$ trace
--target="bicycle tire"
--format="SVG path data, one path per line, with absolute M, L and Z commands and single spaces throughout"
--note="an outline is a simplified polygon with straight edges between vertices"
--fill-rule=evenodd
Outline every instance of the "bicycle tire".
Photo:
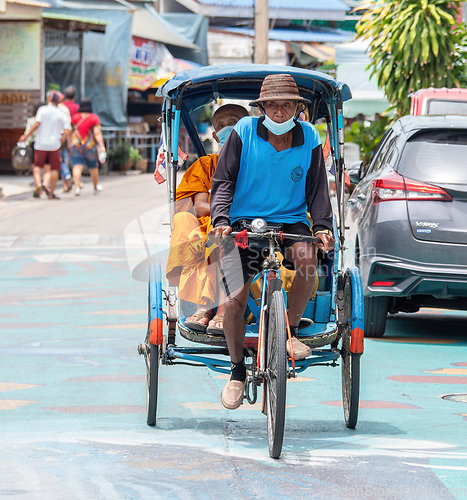
M 287 366 L 287 357 L 286 344 L 287 340 L 286 325 L 286 314 L 284 300 L 281 291 L 274 291 L 271 298 L 269 313 L 267 344 L 266 367 L 266 400 L 269 453 L 272 458 L 276 459 L 280 457 L 283 443 L 285 420 L 286 398 Z
M 146 356 L 147 374 L 147 426 L 153 426 L 156 424 L 157 412 L 158 386 L 159 362 L 160 358 L 159 353 L 160 347 L 149 343 L 149 351 Z
M 150 267 L 149 277 L 148 298 L 148 326 L 147 330 L 145 358 L 147 373 L 147 402 L 146 406 L 147 412 L 147 426 L 155 426 L 157 417 L 158 389 L 158 381 L 161 346 L 150 343 L 151 329 L 151 322 L 161 314 L 162 306 L 162 292 L 161 269 L 159 264 L 152 264 Z
M 345 423 L 348 428 L 355 428 L 357 423 L 358 417 L 360 378 L 360 358 L 361 354 L 350 352 L 351 335 L 352 329 L 353 305 L 352 307 L 353 291 L 350 273 L 346 272 L 344 279 L 344 317 L 345 325 L 342 337 L 341 359 L 342 377 L 342 394 Z

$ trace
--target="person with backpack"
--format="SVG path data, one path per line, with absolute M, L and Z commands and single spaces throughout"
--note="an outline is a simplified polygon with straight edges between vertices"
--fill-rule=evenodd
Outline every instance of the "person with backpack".
M 61 165 L 60 147 L 66 140 L 71 129 L 70 123 L 66 116 L 58 107 L 62 99 L 62 94 L 56 91 L 53 91 L 48 95 L 49 105 L 40 107 L 36 115 L 36 121 L 28 131 L 20 137 L 19 141 L 24 142 L 36 132 L 33 174 L 36 187 L 33 196 L 38 199 L 43 191 L 47 194 L 49 199 L 60 199 L 53 193 L 57 184 Z M 43 182 L 41 180 L 43 169 Z
M 81 180 L 83 168 L 85 163 L 89 171 L 94 187 L 94 194 L 98 194 L 102 191 L 102 187 L 99 183 L 99 162 L 104 163 L 106 159 L 106 150 L 102 135 L 99 117 L 93 113 L 92 103 L 89 98 L 83 98 L 79 106 L 79 111 L 72 116 L 73 133 L 71 137 L 70 160 L 72 167 L 72 171 L 75 195 L 79 197 L 81 189 Z

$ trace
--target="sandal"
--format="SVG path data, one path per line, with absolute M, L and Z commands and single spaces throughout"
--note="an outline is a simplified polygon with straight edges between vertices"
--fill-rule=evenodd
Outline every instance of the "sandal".
M 214 322 L 214 325 L 211 326 L 210 323 L 206 330 L 206 333 L 216 335 L 222 335 L 224 334 L 223 327 L 224 326 L 220 327 L 214 326 L 218 323 L 222 323 L 223 326 L 223 317 L 223 316 L 216 315 L 209 323 Z
M 190 321 L 186 320 L 184 326 L 194 331 L 202 332 L 206 331 L 208 325 L 202 324 L 201 322 L 204 318 L 208 318 L 209 322 L 213 317 L 209 314 L 208 314 L 206 310 L 200 310 L 189 317 L 194 319 Z

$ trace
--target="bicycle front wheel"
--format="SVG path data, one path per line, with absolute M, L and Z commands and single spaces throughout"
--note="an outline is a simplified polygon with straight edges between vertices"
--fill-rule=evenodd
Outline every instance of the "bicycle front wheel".
M 287 340 L 286 325 L 286 313 L 283 296 L 281 291 L 274 291 L 270 301 L 269 314 L 267 344 L 266 367 L 266 402 L 269 452 L 271 457 L 276 459 L 280 457 L 283 442 L 285 418 L 286 401 L 287 359 L 286 344 Z
M 360 354 L 350 352 L 353 311 L 353 289 L 350 274 L 346 273 L 344 279 L 344 316 L 345 326 L 342 337 L 342 346 L 341 350 L 342 382 L 343 407 L 346 426 L 349 428 L 355 428 L 357 423 L 358 417 L 360 378 Z
M 153 426 L 156 424 L 158 389 L 159 361 L 160 363 L 160 346 L 149 344 L 149 351 L 146 356 L 147 376 L 147 426 Z

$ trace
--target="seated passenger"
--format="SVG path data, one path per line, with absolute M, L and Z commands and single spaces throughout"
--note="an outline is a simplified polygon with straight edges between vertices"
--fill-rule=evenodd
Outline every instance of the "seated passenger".
M 285 233 L 310 235 L 310 225 L 307 216 L 307 208 L 313 222 L 313 232 L 320 240 L 319 246 L 327 252 L 334 248 L 331 204 L 321 142 L 315 128 L 310 123 L 296 121 L 304 105 L 310 102 L 300 96 L 298 88 L 292 76 L 287 74 L 271 74 L 264 79 L 259 98 L 249 105 L 258 105 L 263 116 L 241 120 L 235 127 L 221 153 L 212 184 L 211 211 L 213 228 L 210 232 L 219 246 L 230 233 L 237 220 L 261 218 L 271 223 L 283 223 Z M 238 248 L 222 255 L 223 278 L 222 283 L 227 295 L 224 332 L 232 364 L 230 379 L 222 391 L 221 400 L 226 409 L 236 409 L 242 404 L 246 379 L 246 368 L 244 364 L 245 313 L 252 279 L 261 270 L 263 260 L 259 252 Z M 292 340 L 287 342 L 288 353 L 293 349 L 295 359 L 303 359 L 311 354 L 311 349 L 297 339 L 299 324 L 315 285 L 317 260 L 315 247 L 307 242 L 284 239 L 283 245 L 284 257 L 294 265 L 296 272 L 289 295 L 289 318 Z
M 210 154 L 200 158 L 187 169 L 176 191 L 176 203 L 167 268 L 167 279 L 173 284 L 179 287 L 178 296 L 183 300 L 197 304 L 197 308 L 194 314 L 186 319 L 185 325 L 192 330 L 216 334 L 223 333 L 223 318 L 225 306 L 225 296 L 219 293 L 218 283 L 220 279 L 215 262 L 217 250 L 205 249 L 206 234 L 211 227 L 210 206 L 209 201 L 212 179 L 218 160 L 219 154 Z M 227 104 L 217 109 L 213 116 L 214 139 L 222 146 L 236 123 L 248 114 L 247 110 L 239 105 Z M 213 308 L 218 303 L 216 315 Z

